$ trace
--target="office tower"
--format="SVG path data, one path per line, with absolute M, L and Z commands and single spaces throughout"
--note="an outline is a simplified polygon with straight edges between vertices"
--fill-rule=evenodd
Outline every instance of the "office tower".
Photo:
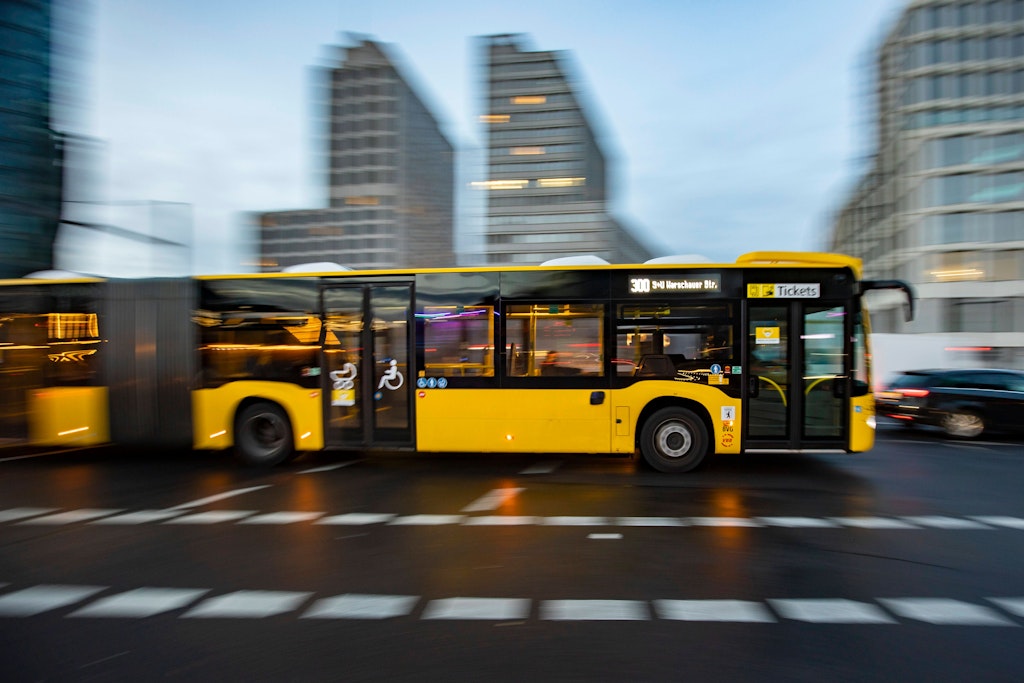
M 553 258 L 590 253 L 612 262 L 641 262 L 651 257 L 646 247 L 610 214 L 606 159 L 594 126 L 583 103 L 571 62 L 564 52 L 528 50 L 524 35 L 496 35 L 479 38 L 486 78 L 482 122 L 486 154 L 486 179 L 472 183 L 478 191 L 485 193 L 485 218 L 482 262 L 489 264 L 536 264 Z
M 356 46 L 340 50 L 339 62 L 321 71 L 329 97 L 326 109 L 325 136 L 327 207 L 259 214 L 261 266 L 266 271 L 304 263 L 329 261 L 353 268 L 453 266 L 454 176 L 454 150 L 435 118 L 383 44 L 361 39 Z
M 62 177 L 61 163 L 62 147 L 61 136 L 54 130 L 52 111 L 54 80 L 54 3 L 49 0 L 10 0 L 0 4 L 0 97 L 0 278 L 10 278 L 53 268 L 53 244 L 60 221 Z
M 865 258 L 867 278 L 900 278 L 913 284 L 919 298 L 916 320 L 906 324 L 897 304 L 880 299 L 873 310 L 874 331 L 918 334 L 917 353 L 937 345 L 946 355 L 925 362 L 953 365 L 1024 365 L 1024 0 L 919 0 L 909 3 L 882 41 L 872 64 L 873 167 L 862 177 L 836 218 L 830 238 L 830 248 Z

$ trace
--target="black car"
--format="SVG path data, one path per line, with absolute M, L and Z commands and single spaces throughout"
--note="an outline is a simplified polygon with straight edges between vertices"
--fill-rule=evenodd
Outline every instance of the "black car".
M 918 370 L 901 373 L 886 390 L 876 394 L 876 408 L 879 415 L 902 421 L 908 425 L 922 424 L 940 427 L 948 436 L 974 438 L 986 431 L 1024 431 L 1024 371 L 985 369 L 960 369 L 955 370 Z

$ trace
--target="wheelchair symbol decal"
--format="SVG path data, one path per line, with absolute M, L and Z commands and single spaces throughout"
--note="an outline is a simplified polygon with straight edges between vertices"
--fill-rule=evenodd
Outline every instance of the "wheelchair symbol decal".
M 402 385 L 404 381 L 404 377 L 399 371 L 397 367 L 397 361 L 392 359 L 388 368 L 381 377 L 380 381 L 377 388 L 378 391 L 385 387 L 392 391 L 399 389 Z

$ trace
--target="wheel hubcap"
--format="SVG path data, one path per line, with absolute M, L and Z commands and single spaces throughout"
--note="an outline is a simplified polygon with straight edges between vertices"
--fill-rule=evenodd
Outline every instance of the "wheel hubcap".
M 656 440 L 659 452 L 664 456 L 670 458 L 680 458 L 688 455 L 692 447 L 692 436 L 689 430 L 677 423 L 669 423 L 659 428 Z

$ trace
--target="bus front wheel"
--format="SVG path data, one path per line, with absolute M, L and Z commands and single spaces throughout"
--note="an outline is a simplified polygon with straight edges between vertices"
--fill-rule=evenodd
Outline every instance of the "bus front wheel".
M 707 430 L 702 420 L 690 410 L 677 407 L 659 409 L 645 423 L 641 431 L 640 448 L 645 461 L 655 470 L 668 473 L 679 473 L 692 471 L 701 465 L 707 453 L 708 445 Z
M 246 464 L 256 466 L 274 466 L 287 460 L 293 455 L 293 444 L 291 424 L 284 410 L 278 405 L 267 402 L 252 403 L 242 409 L 236 418 L 235 431 L 235 451 L 239 459 Z

